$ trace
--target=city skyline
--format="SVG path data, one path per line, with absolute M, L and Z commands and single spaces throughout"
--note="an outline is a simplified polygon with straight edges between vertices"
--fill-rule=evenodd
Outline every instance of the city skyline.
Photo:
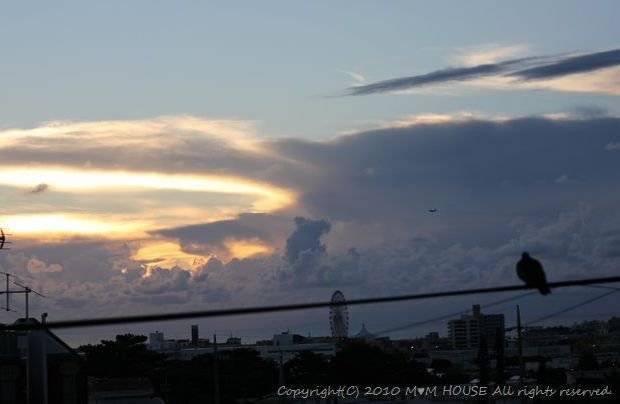
M 11 250 L 0 251 L 0 269 L 48 297 L 29 299 L 33 318 L 47 311 L 50 321 L 56 320 L 325 301 L 338 289 L 349 299 L 519 284 L 514 268 L 523 250 L 543 262 L 549 282 L 616 275 L 620 266 L 620 224 L 618 180 L 620 176 L 620 30 L 614 18 L 620 11 L 617 1 L 601 1 L 593 5 L 575 1 L 525 2 L 498 7 L 491 1 L 476 1 L 461 9 L 446 3 L 344 1 L 291 4 L 275 0 L 253 4 L 137 2 L 87 5 L 77 2 L 32 7 L 6 3 L 0 16 L 0 48 L 6 61 L 0 68 L 0 201 L 0 225 L 9 235 Z M 507 295 L 351 307 L 351 329 L 383 330 L 511 296 Z M 268 330 L 301 329 L 301 333 L 324 333 L 330 328 L 323 310 L 200 320 L 201 329 L 252 335 Z M 526 321 L 602 294 L 595 288 L 577 287 L 554 291 L 548 296 L 532 295 L 499 308 L 509 313 L 519 303 Z M 76 344 L 108 338 L 120 332 L 154 329 L 153 323 L 130 326 L 58 331 L 62 338 Z M 565 315 L 584 318 L 611 317 L 620 297 L 616 293 Z M 156 325 L 168 334 L 183 329 L 181 321 Z M 21 313 L 1 312 L 0 323 L 12 323 Z M 23 300 L 12 296 L 11 307 L 23 313 Z

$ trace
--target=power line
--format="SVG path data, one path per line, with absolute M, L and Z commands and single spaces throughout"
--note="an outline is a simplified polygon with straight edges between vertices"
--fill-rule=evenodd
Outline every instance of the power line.
M 604 289 L 620 291 L 620 288 L 616 287 L 609 286 L 603 285 L 588 285 L 588 287 L 595 288 Z
M 611 288 L 611 290 L 602 294 L 573 305 L 567 307 L 558 311 L 553 312 L 528 322 L 523 325 L 528 326 L 550 318 L 555 317 L 583 306 L 593 302 L 604 298 L 610 295 L 615 293 L 620 292 L 620 288 Z M 504 330 L 507 331 L 512 331 L 518 327 L 509 327 Z
M 467 310 L 463 310 L 424 320 L 403 325 L 384 330 L 374 333 L 376 335 L 381 335 L 403 330 L 447 319 L 452 318 L 462 313 L 472 311 L 469 309 Z M 481 305 L 481 308 L 486 308 L 502 304 L 510 301 L 517 300 L 524 297 L 531 295 L 537 294 L 540 292 L 536 291 L 522 294 L 503 299 L 493 302 Z
M 609 295 L 616 293 L 620 291 L 619 289 L 609 291 L 597 296 L 586 300 L 558 311 L 554 312 L 525 323 L 525 327 L 539 322 L 565 313 L 571 311 L 580 307 L 601 299 L 606 297 Z
M 455 296 L 503 292 L 531 289 L 528 285 L 518 285 L 483 288 L 404 295 L 357 299 L 340 302 L 316 302 L 239 308 L 156 314 L 73 320 L 63 320 L 44 324 L 32 323 L 25 323 L 2 326 L 0 330 L 21 330 L 51 328 L 55 329 L 66 328 L 86 327 L 119 324 L 176 320 L 203 317 L 215 317 L 274 312 L 311 309 L 343 305 L 353 305 L 370 304 Z M 620 276 L 614 277 L 596 278 L 548 283 L 549 287 L 556 288 L 595 284 L 620 282 Z

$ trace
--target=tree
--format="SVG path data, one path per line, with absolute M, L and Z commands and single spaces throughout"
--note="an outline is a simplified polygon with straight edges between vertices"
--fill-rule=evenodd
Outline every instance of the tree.
M 327 385 L 329 381 L 329 376 L 331 364 L 323 355 L 315 353 L 311 351 L 301 351 L 292 359 L 285 366 L 287 374 L 287 384 L 298 386 L 306 386 Z
M 389 374 L 395 369 L 390 369 L 389 364 L 389 356 L 379 348 L 360 341 L 353 341 L 344 346 L 336 355 L 334 359 L 334 377 L 337 382 L 352 385 L 366 385 L 383 384 L 389 381 L 390 377 Z
M 223 351 L 218 354 L 219 376 L 222 398 L 256 398 L 273 392 L 277 389 L 278 375 L 277 366 L 275 362 L 261 358 L 257 351 L 250 349 L 236 349 L 228 351 Z
M 350 385 L 405 385 L 413 380 L 421 384 L 425 383 L 430 384 L 436 379 L 429 374 L 423 364 L 409 360 L 408 355 L 395 353 L 391 354 L 385 352 L 378 347 L 364 342 L 354 341 L 345 346 L 334 358 L 333 375 L 331 379 L 338 383 Z
M 431 363 L 431 368 L 433 368 L 436 373 L 439 372 L 445 372 L 449 369 L 453 367 L 453 365 L 451 361 L 447 359 L 434 359 Z
M 579 361 L 577 367 L 580 370 L 594 370 L 599 368 L 599 364 L 597 359 L 596 356 L 592 353 L 585 353 L 580 356 Z
M 165 356 L 161 354 L 148 350 L 145 343 L 147 339 L 146 336 L 130 334 L 125 334 L 121 335 L 117 335 L 114 341 L 108 340 L 102 340 L 100 344 L 92 345 L 91 344 L 80 346 L 77 351 L 83 353 L 85 373 L 89 376 L 115 378 L 126 377 L 144 377 L 151 376 L 158 365 L 164 360 Z

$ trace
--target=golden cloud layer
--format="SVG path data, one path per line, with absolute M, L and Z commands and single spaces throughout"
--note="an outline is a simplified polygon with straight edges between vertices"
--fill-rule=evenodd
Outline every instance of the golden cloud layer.
M 210 256 L 187 255 L 175 242 L 149 239 L 153 230 L 232 218 L 242 213 L 266 213 L 278 211 L 296 203 L 295 191 L 254 178 L 250 169 L 237 173 L 219 165 L 229 153 L 239 160 L 265 158 L 275 162 L 279 159 L 263 146 L 264 142 L 254 132 L 252 122 L 211 120 L 182 116 L 131 121 L 53 122 L 36 128 L 0 130 L 0 153 L 6 157 L 0 161 L 0 196 L 8 201 L 0 215 L 0 226 L 7 228 L 20 239 L 51 242 L 74 237 L 100 237 L 141 241 L 133 259 L 169 266 L 175 263 L 186 266 Z M 240 258 L 272 251 L 272 247 L 255 240 L 241 240 L 229 239 L 216 254 L 223 259 Z M 86 160 L 94 155 L 98 163 L 92 165 Z

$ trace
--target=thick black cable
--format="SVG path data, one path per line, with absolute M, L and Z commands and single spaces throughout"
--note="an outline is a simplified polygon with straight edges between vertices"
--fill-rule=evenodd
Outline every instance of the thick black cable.
M 219 317 L 237 315 L 310 309 L 344 305 L 348 306 L 366 304 L 370 304 L 455 296 L 503 292 L 530 289 L 526 284 L 517 285 L 438 292 L 395 296 L 356 299 L 340 302 L 316 302 L 252 307 L 198 311 L 171 313 L 140 315 L 117 317 L 55 321 L 42 324 L 31 322 L 1 326 L 0 330 L 27 330 L 48 328 L 52 329 L 85 327 L 120 324 L 175 320 L 194 318 Z M 620 276 L 615 277 L 595 278 L 548 283 L 549 288 L 557 288 L 595 284 L 620 282 Z

